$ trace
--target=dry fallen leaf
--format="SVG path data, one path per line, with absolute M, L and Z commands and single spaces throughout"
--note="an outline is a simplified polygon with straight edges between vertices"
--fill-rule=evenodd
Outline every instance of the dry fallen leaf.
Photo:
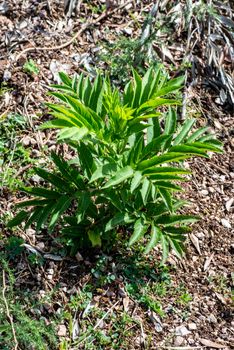
M 214 255 L 214 253 L 212 253 L 210 257 L 209 257 L 205 260 L 204 267 L 203 268 L 205 272 L 208 268 L 209 267 Z
M 201 252 L 198 238 L 192 233 L 190 233 L 189 236 L 191 241 L 195 247 L 197 251 L 199 254 L 200 256 L 201 254 Z

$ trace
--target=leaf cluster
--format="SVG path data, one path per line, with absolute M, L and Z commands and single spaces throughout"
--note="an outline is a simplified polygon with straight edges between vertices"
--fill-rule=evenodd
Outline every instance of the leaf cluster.
M 185 204 L 176 198 L 175 193 L 183 190 L 179 183 L 187 180 L 190 172 L 182 166 L 182 161 L 195 156 L 208 157 L 207 152 L 221 152 L 221 144 L 209 134 L 207 128 L 193 130 L 196 119 L 188 119 L 182 125 L 178 124 L 176 111 L 172 106 L 180 105 L 180 101 L 172 96 L 182 88 L 183 76 L 170 80 L 163 70 L 150 68 L 142 78 L 134 69 L 133 78 L 126 85 L 123 92 L 111 86 L 109 79 L 98 74 L 93 82 L 87 77 L 80 75 L 71 79 L 63 73 L 59 74 L 63 84 L 53 86 L 57 91 L 51 94 L 61 102 L 48 105 L 54 118 L 41 127 L 59 129 L 57 141 L 67 143 L 75 156 L 69 161 L 54 153 L 51 156 L 55 167 L 54 171 L 36 168 L 35 172 L 48 183 L 50 187 L 25 187 L 21 190 L 32 196 L 32 199 L 19 203 L 17 207 L 24 208 L 8 225 L 13 226 L 25 221 L 25 227 L 35 223 L 37 231 L 46 225 L 51 233 L 57 226 L 62 234 L 76 242 L 79 248 L 89 245 L 100 246 L 105 242 L 111 244 L 116 232 L 130 231 L 129 246 L 146 237 L 146 254 L 160 242 L 163 252 L 163 261 L 167 258 L 169 250 L 173 249 L 179 256 L 183 255 L 185 235 L 189 230 L 188 224 L 196 221 L 197 217 L 178 214 L 177 210 Z

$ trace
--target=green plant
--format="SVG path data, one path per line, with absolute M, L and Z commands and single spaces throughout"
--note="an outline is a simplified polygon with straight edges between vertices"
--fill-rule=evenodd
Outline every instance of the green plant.
M 50 325 L 46 325 L 43 319 L 38 320 L 30 313 L 34 306 L 32 298 L 28 301 L 24 294 L 22 301 L 18 292 L 16 295 L 15 286 L 15 280 L 13 272 L 8 263 L 3 255 L 0 255 L 1 274 L 0 275 L 0 341 L 1 349 L 12 349 L 16 341 L 18 342 L 18 348 L 23 349 L 35 349 L 39 350 L 56 349 L 57 340 L 55 334 L 55 326 L 53 329 L 53 324 Z M 11 316 L 12 322 L 9 320 Z
M 133 69 L 133 80 L 128 82 L 123 93 L 112 87 L 109 80 L 98 75 L 93 83 L 82 75 L 71 79 L 63 73 L 59 74 L 64 85 L 54 85 L 61 92 L 53 92 L 52 95 L 60 100 L 61 104 L 48 104 L 55 119 L 45 123 L 42 127 L 61 129 L 58 134 L 58 141 L 68 143 L 74 156 L 70 162 L 53 152 L 52 157 L 55 167 L 55 172 L 36 167 L 35 172 L 51 185 L 48 187 L 23 187 L 22 191 L 33 196 L 31 200 L 21 202 L 17 206 L 29 210 L 22 210 L 8 224 L 9 228 L 25 221 L 25 228 L 35 222 L 37 231 L 47 222 L 49 232 L 53 231 L 56 225 L 61 224 L 60 232 L 74 242 L 74 250 L 89 245 L 100 246 L 106 242 L 111 246 L 117 232 L 131 232 L 129 247 L 144 237 L 148 240 L 145 250 L 146 254 L 160 242 L 163 250 L 163 262 L 166 258 L 171 247 L 179 256 L 183 255 L 185 235 L 189 228 L 186 224 L 194 222 L 199 218 L 176 213 L 185 203 L 173 195 L 183 189 L 176 183 L 188 180 L 183 176 L 191 173 L 182 167 L 181 162 L 194 156 L 208 157 L 207 151 L 221 152 L 221 143 L 208 134 L 206 128 L 191 131 L 196 119 L 188 119 L 181 125 L 177 123 L 177 113 L 171 108 L 165 113 L 165 106 L 177 105 L 181 103 L 172 96 L 182 87 L 183 76 L 170 80 L 162 69 L 155 70 L 151 67 L 142 79 Z
M 27 73 L 31 75 L 38 75 L 40 71 L 35 62 L 31 59 L 27 60 L 23 66 L 23 70 Z
M 14 259 L 22 253 L 24 249 L 23 242 L 24 244 L 24 240 L 22 238 L 14 236 L 10 236 L 5 244 L 5 248 L 6 254 L 9 260 L 10 259 Z

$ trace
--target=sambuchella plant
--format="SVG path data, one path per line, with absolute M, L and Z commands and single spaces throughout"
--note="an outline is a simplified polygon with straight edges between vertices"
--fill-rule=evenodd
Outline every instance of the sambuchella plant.
M 169 81 L 167 74 L 161 69 L 150 68 L 142 79 L 133 69 L 133 79 L 126 85 L 123 93 L 111 86 L 110 81 L 99 74 L 93 82 L 81 75 L 71 79 L 63 73 L 59 74 L 63 85 L 53 85 L 59 92 L 52 93 L 61 103 L 47 104 L 56 118 L 43 124 L 43 128 L 59 128 L 58 141 L 68 143 L 74 156 L 72 160 L 66 160 L 61 156 L 54 153 L 51 156 L 55 166 L 54 172 L 36 167 L 35 172 L 49 184 L 45 187 L 25 187 L 21 190 L 31 195 L 32 199 L 19 203 L 17 207 L 29 209 L 20 211 L 16 217 L 9 222 L 9 227 L 25 222 L 26 228 L 34 222 L 37 231 L 47 224 L 49 231 L 54 230 L 56 225 L 63 236 L 71 238 L 78 249 L 87 245 L 100 246 L 105 241 L 110 243 L 115 232 L 130 232 L 129 246 L 145 237 L 146 243 L 145 252 L 147 253 L 160 242 L 162 248 L 164 261 L 167 257 L 168 253 L 172 248 L 180 257 L 185 249 L 183 243 L 189 228 L 187 224 L 196 221 L 197 217 L 177 214 L 177 210 L 185 204 L 174 193 L 182 190 L 177 182 L 187 180 L 187 176 L 190 172 L 182 167 L 184 160 L 194 156 L 208 157 L 207 152 L 221 152 L 221 143 L 208 134 L 206 127 L 191 132 L 196 119 L 189 119 L 178 125 L 176 111 L 170 106 L 181 104 L 171 94 L 179 91 L 183 83 L 183 76 Z M 167 113 L 164 106 L 169 106 Z

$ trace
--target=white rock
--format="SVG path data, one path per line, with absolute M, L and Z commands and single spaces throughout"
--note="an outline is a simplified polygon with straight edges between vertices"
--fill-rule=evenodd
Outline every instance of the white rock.
M 176 332 L 174 333 L 178 336 L 182 336 L 183 337 L 191 333 L 186 327 L 182 325 L 183 326 L 176 327 Z
M 59 324 L 58 329 L 57 335 L 63 337 L 65 337 L 67 332 L 66 326 L 64 325 L 60 325 Z
M 183 345 L 184 341 L 184 338 L 180 336 L 177 336 L 174 341 L 174 346 L 179 346 Z
M 221 219 L 221 224 L 225 227 L 230 229 L 231 227 L 231 226 L 230 222 L 226 219 L 222 218 L 224 219 Z
M 209 319 L 207 320 L 211 323 L 217 323 L 217 321 L 216 317 L 212 314 L 210 314 L 207 319 Z
M 226 210 L 229 211 L 230 211 L 231 208 L 233 203 L 234 203 L 234 198 L 232 198 L 228 200 L 225 204 Z
M 196 324 L 194 323 L 189 323 L 188 325 L 188 329 L 191 331 L 198 329 L 197 328 Z
M 201 190 L 200 193 L 205 196 L 207 196 L 209 194 L 208 190 Z

